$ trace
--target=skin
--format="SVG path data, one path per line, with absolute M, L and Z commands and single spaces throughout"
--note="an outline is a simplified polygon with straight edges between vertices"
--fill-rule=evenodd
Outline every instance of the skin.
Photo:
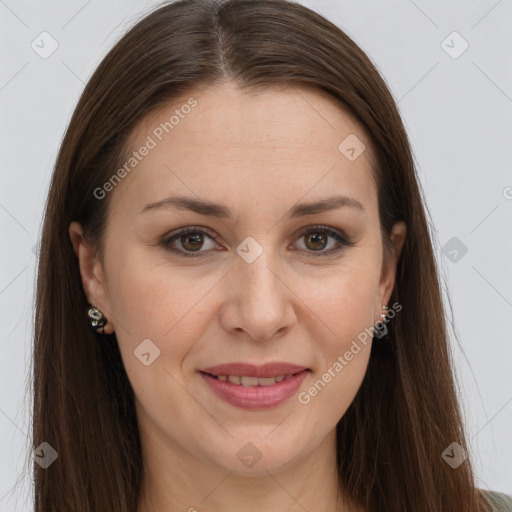
M 255 95 L 243 92 L 230 82 L 214 88 L 197 89 L 147 116 L 131 135 L 132 149 L 140 148 L 154 129 L 192 96 L 199 102 L 112 191 L 103 259 L 84 241 L 82 226 L 73 221 L 69 230 L 87 298 L 108 317 L 107 334 L 115 331 L 126 371 L 134 390 L 146 473 L 143 499 L 137 512 L 161 512 L 173 510 L 221 512 L 275 510 L 287 512 L 363 510 L 347 503 L 342 505 L 343 492 L 338 490 L 335 454 L 335 426 L 355 397 L 366 371 L 372 339 L 307 405 L 299 402 L 296 396 L 269 410 L 246 411 L 216 398 L 197 370 L 221 363 L 287 361 L 312 369 L 298 392 L 306 391 L 348 349 L 360 333 L 374 325 L 393 291 L 397 263 L 407 230 L 403 222 L 394 225 L 392 239 L 395 251 L 388 265 L 384 265 L 378 214 L 377 189 L 370 172 L 373 160 L 369 139 L 358 123 L 322 91 L 282 87 Z M 212 200 L 233 209 L 234 221 L 171 208 L 139 213 L 145 205 L 175 194 Z M 293 219 L 286 214 L 297 203 L 317 201 L 336 193 L 359 200 L 366 212 L 348 206 Z M 167 235 L 185 226 L 208 227 L 217 239 L 204 235 L 203 242 L 185 237 L 173 241 L 172 247 L 183 252 L 199 250 L 200 257 L 180 256 L 157 244 Z M 347 236 L 354 244 L 328 256 L 317 256 L 339 246 L 331 234 L 322 242 L 303 234 L 312 225 L 326 226 Z M 339 143 L 353 133 L 366 145 L 366 150 L 352 162 L 338 150 Z M 235 250 L 247 236 L 254 237 L 264 252 L 249 264 Z M 147 367 L 133 353 L 144 339 L 151 339 L 161 354 Z M 262 456 L 254 466 L 246 467 L 236 455 L 250 441 Z

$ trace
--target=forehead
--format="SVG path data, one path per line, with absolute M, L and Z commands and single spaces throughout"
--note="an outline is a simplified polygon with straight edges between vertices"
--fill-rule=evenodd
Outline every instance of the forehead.
M 366 196 L 369 201 L 376 193 L 372 175 L 373 158 L 369 139 L 359 123 L 325 92 L 309 88 L 290 86 L 277 87 L 255 93 L 243 91 L 232 83 L 219 86 L 194 89 L 145 116 L 129 137 L 129 150 L 125 160 L 126 176 L 115 189 L 112 203 L 133 209 L 148 201 L 161 199 L 175 192 L 207 197 L 233 204 L 237 198 L 242 206 L 246 198 L 254 201 L 256 194 L 260 201 L 284 201 L 284 193 L 297 201 L 307 193 L 311 199 L 337 189 L 350 195 Z

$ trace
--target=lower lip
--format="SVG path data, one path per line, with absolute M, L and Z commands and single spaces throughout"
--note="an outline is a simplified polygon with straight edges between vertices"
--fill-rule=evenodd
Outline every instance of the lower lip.
M 206 373 L 200 372 L 202 377 L 217 396 L 226 402 L 234 406 L 245 409 L 266 409 L 279 406 L 295 394 L 308 374 L 308 370 L 304 370 L 280 382 L 270 386 L 253 386 L 247 387 L 222 381 Z

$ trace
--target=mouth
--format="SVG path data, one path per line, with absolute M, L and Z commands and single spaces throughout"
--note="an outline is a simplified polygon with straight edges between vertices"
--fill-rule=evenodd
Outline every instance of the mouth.
M 229 383 L 237 386 L 252 387 L 268 387 L 292 378 L 304 371 L 311 371 L 308 369 L 291 374 L 283 374 L 272 377 L 260 377 L 233 375 L 216 375 L 201 371 L 200 373 L 202 373 L 220 381 Z
M 259 367 L 244 363 L 228 364 L 199 370 L 200 375 L 216 397 L 233 406 L 250 410 L 266 409 L 279 406 L 288 400 L 297 392 L 305 378 L 312 370 L 306 367 L 279 362 L 281 363 L 270 363 Z
M 214 377 L 232 377 L 265 378 L 275 378 L 285 376 L 292 376 L 304 370 L 310 370 L 305 366 L 279 361 L 266 363 L 262 365 L 256 365 L 249 363 L 238 362 L 236 363 L 228 363 L 200 369 L 199 371 L 209 374 Z

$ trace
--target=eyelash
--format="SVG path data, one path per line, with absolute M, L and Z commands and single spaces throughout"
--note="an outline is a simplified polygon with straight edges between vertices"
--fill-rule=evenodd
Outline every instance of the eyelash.
M 309 251 L 308 257 L 326 257 L 342 251 L 346 249 L 354 246 L 354 243 L 346 237 L 331 229 L 324 226 L 311 226 L 298 237 L 298 240 L 303 237 L 309 234 L 315 234 L 319 233 L 331 236 L 338 242 L 339 247 L 325 252 L 319 251 Z M 201 252 L 208 252 L 206 251 L 199 251 L 195 253 L 187 252 L 170 247 L 171 243 L 186 234 L 205 234 L 215 242 L 215 237 L 209 229 L 190 226 L 179 230 L 164 238 L 159 244 L 167 250 L 184 257 L 202 257 Z

